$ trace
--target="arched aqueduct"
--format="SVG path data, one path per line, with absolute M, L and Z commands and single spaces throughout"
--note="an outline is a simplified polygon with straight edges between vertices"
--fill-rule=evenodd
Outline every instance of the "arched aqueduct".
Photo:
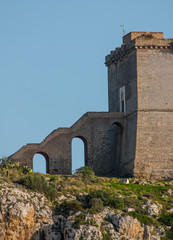
M 116 170 L 118 173 L 117 166 L 120 170 L 121 161 L 123 152 L 121 151 L 122 147 L 120 147 L 124 142 L 124 113 L 96 112 L 89 112 L 84 115 L 73 125 L 69 128 L 61 128 L 54 130 L 51 134 L 46 137 L 44 141 L 39 144 L 28 144 L 24 146 L 20 149 L 16 153 L 9 157 L 14 161 L 20 162 L 22 165 L 26 165 L 33 168 L 33 159 L 34 155 L 38 153 L 44 156 L 46 160 L 46 172 L 53 174 L 72 174 L 71 143 L 73 138 L 77 137 L 81 139 L 84 143 L 85 155 L 85 166 L 91 166 L 94 171 L 96 175 L 103 176 L 114 176 Z M 116 158 L 117 159 L 117 163 L 113 160 Z M 114 134 L 117 130 L 119 134 Z

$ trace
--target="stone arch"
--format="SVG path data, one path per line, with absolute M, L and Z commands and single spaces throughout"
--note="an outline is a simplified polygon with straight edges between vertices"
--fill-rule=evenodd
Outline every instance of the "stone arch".
M 35 154 L 34 154 L 32 159 L 33 163 L 33 168 L 34 166 L 34 156 L 39 155 L 43 156 L 45 160 L 46 168 L 46 173 L 49 173 L 49 157 L 47 153 L 46 155 L 46 153 L 42 151 L 37 151 L 39 152 L 35 152 Z
M 76 136 L 74 136 L 71 141 L 71 145 L 72 159 L 71 158 L 72 164 L 72 170 L 73 168 L 73 145 L 72 147 L 73 143 L 73 140 L 76 139 L 80 139 L 83 143 L 83 148 L 84 160 L 82 165 L 85 166 L 89 165 L 88 164 L 88 152 L 87 141 L 85 137 L 78 135 Z M 76 168 L 81 167 L 80 165 Z
M 121 163 L 122 157 L 122 148 L 123 130 L 123 125 L 119 122 L 114 122 L 111 126 L 111 142 L 112 164 L 113 173 L 111 174 L 114 176 L 119 176 L 120 174 Z

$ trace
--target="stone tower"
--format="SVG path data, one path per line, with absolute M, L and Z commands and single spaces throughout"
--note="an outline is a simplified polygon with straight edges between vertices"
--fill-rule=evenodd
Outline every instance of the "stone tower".
M 111 52 L 106 58 L 106 63 L 108 70 L 109 112 L 89 112 L 84 115 L 74 124 L 69 128 L 59 128 L 50 133 L 40 144 L 28 144 L 24 146 L 15 153 L 9 157 L 13 162 L 19 162 L 32 168 L 34 154 L 39 153 L 45 157 L 47 173 L 56 174 L 72 174 L 71 146 L 72 140 L 76 137 L 81 139 L 84 143 L 85 153 L 85 165 L 91 166 L 97 176 L 103 176 L 113 177 L 122 176 L 130 176 L 162 179 L 173 178 L 173 76 L 173 39 L 163 39 L 163 33 L 155 32 L 132 32 L 124 36 L 122 46 Z
M 120 175 L 127 175 L 140 177 L 159 178 L 173 178 L 173 90 L 173 39 L 163 39 L 163 33 L 157 32 L 131 32 L 123 37 L 123 45 L 110 53 L 106 58 L 106 64 L 108 68 L 108 81 L 109 103 L 109 112 L 124 112 L 125 128 L 125 136 L 126 142 L 124 146 L 124 155 L 122 165 L 120 171 Z

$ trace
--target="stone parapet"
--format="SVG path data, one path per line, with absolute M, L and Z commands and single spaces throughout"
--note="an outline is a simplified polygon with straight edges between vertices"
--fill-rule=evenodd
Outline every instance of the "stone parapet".
M 106 66 L 108 66 L 112 63 L 117 63 L 115 62 L 120 61 L 127 57 L 130 52 L 137 49 L 156 49 L 160 50 L 165 49 L 173 49 L 173 39 L 162 39 L 151 37 L 148 33 L 139 36 L 136 38 L 126 42 L 119 47 L 114 50 L 110 52 L 110 54 L 106 56 L 105 61 Z
M 129 33 L 124 36 L 123 37 L 123 44 L 129 43 L 130 41 L 139 37 L 144 36 L 150 38 L 159 39 L 163 39 L 163 32 L 131 32 Z

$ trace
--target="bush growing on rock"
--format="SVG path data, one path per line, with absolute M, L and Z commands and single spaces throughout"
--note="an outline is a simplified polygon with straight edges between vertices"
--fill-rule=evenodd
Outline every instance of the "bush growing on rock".
M 94 191 L 90 193 L 87 197 L 88 199 L 88 204 L 91 200 L 91 199 L 95 198 L 97 199 L 101 199 L 101 202 L 102 200 L 104 206 L 106 206 L 117 209 L 123 209 L 124 207 L 123 200 L 117 197 L 114 192 L 110 191 L 102 190 L 97 190 L 99 191 Z
M 76 228 L 79 229 L 81 225 L 92 226 L 98 226 L 96 221 L 92 218 L 90 217 L 86 217 L 86 215 L 82 213 L 80 214 L 75 216 L 74 220 L 75 220 L 74 224 L 72 225 Z
M 150 217 L 140 213 L 136 212 L 128 212 L 127 215 L 134 217 L 132 218 L 137 218 L 141 224 L 141 225 L 145 224 L 146 225 L 150 225 L 148 226 L 153 225 L 154 225 L 154 219 Z
M 173 238 L 173 226 L 168 230 L 166 231 L 166 235 L 167 239 L 166 237 L 167 240 L 172 240 Z
M 135 208 L 135 210 L 138 206 L 139 208 L 141 204 L 139 200 L 135 197 L 131 198 L 133 197 L 127 197 L 123 199 L 124 204 L 126 207 Z
M 4 156 L 1 160 L 1 164 L 0 165 L 1 169 L 5 168 L 6 169 L 13 169 L 14 168 L 19 169 L 20 167 L 20 166 L 19 162 L 15 163 L 12 163 L 11 160 L 5 157 Z
M 173 213 L 162 213 L 159 218 L 158 221 L 162 223 L 163 224 L 167 225 L 168 226 L 173 226 Z
M 103 202 L 100 198 L 92 198 L 89 203 L 90 208 L 89 212 L 91 213 L 95 213 L 100 212 L 104 209 Z
M 48 183 L 45 179 L 45 177 L 44 177 L 39 174 L 32 174 L 20 179 L 18 182 L 19 183 L 23 185 L 28 189 L 35 191 L 37 191 L 41 193 L 44 193 L 47 198 L 52 201 L 53 200 L 55 199 L 57 195 L 57 191 L 53 185 Z
M 25 174 L 29 174 L 33 173 L 33 170 L 30 168 L 26 166 L 24 166 L 23 169 L 23 173 Z
M 54 215 L 60 214 L 64 215 L 68 215 L 70 211 L 76 212 L 81 211 L 83 211 L 83 208 L 81 202 L 80 202 L 76 200 L 69 201 L 65 200 L 63 203 L 59 204 L 56 201 L 54 204 L 55 208 L 54 206 Z
M 80 177 L 81 177 L 84 182 L 91 181 L 93 176 L 94 176 L 94 173 L 91 167 L 85 166 L 83 167 L 82 167 L 78 169 L 77 169 L 75 174 Z

